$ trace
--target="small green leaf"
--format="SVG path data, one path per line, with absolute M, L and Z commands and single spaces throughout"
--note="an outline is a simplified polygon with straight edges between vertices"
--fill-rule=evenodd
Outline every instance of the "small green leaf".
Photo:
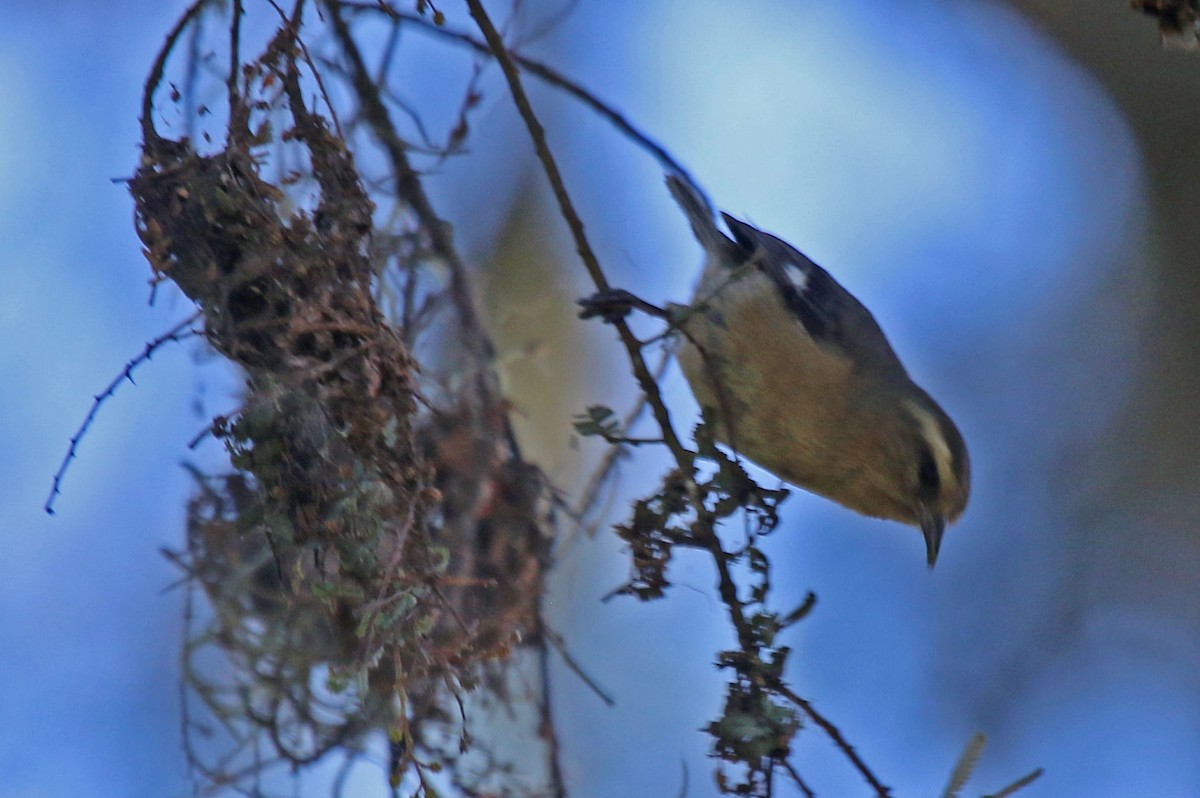
M 611 441 L 620 437 L 620 423 L 612 409 L 602 405 L 591 405 L 585 412 L 574 417 L 573 425 L 577 433 L 585 437 L 592 437 L 599 436 Z

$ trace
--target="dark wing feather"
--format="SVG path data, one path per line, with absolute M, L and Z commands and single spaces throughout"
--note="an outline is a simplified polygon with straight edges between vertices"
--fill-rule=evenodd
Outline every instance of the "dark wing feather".
M 696 238 L 706 252 L 732 256 L 737 247 L 718 227 L 713 212 L 706 199 L 695 186 L 674 175 L 667 175 L 666 182 L 670 193 L 687 217 Z
M 860 367 L 869 364 L 873 370 L 885 369 L 905 374 L 905 370 L 870 311 L 825 270 L 789 244 L 727 214 L 722 214 L 744 259 L 754 258 L 761 271 L 775 283 L 785 304 L 798 319 L 812 338 L 824 347 L 842 352 Z

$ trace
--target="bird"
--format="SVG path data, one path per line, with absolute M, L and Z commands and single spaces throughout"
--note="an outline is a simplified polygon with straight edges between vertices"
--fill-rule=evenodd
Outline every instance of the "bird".
M 871 312 L 830 274 L 790 244 L 726 213 L 721 214 L 730 235 L 722 232 L 707 202 L 691 182 L 668 174 L 667 186 L 705 252 L 705 264 L 690 304 L 667 306 L 678 335 L 677 359 L 695 398 L 713 422 L 714 440 L 789 483 L 829 499 L 863 515 L 917 526 L 923 534 L 928 567 L 936 564 L 946 526 L 961 517 L 970 494 L 970 463 L 964 438 L 951 418 L 910 376 Z

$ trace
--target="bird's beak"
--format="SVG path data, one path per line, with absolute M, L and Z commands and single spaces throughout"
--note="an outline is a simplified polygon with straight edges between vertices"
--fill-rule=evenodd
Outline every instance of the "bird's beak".
M 921 530 L 925 540 L 927 553 L 927 563 L 931 570 L 935 565 L 942 540 L 946 522 L 944 517 L 927 509 L 921 513 Z

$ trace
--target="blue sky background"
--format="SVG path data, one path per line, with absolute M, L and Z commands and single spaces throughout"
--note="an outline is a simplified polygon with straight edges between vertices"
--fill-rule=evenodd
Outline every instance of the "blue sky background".
M 1121 410 L 1147 288 L 1137 270 L 1145 217 L 1138 153 L 1119 110 L 1086 73 L 1002 5 L 931 0 L 808 3 L 647 0 L 636 5 L 583 2 L 535 52 L 618 106 L 691 168 L 720 206 L 792 241 L 832 271 L 875 312 L 912 372 L 956 417 L 972 448 L 975 492 L 966 518 L 949 531 L 937 571 L 925 572 L 919 535 L 799 493 L 788 502 L 788 524 L 770 541 L 781 608 L 816 590 L 818 611 L 791 633 L 793 685 L 833 718 L 899 797 L 937 794 L 964 742 L 977 730 L 990 735 L 974 793 L 994 790 L 1040 764 L 1048 773 L 1027 795 L 1200 796 L 1200 715 L 1194 664 L 1200 657 L 1195 630 L 1130 602 L 1097 600 L 1079 578 L 1086 535 L 1145 522 L 1114 515 L 1078 524 L 1102 484 L 1103 454 L 1090 447 Z M 179 740 L 177 665 L 182 600 L 160 546 L 179 547 L 189 481 L 179 462 L 216 457 L 185 450 L 208 416 L 228 408 L 233 382 L 187 344 L 168 346 L 107 404 L 68 475 L 54 519 L 40 511 L 56 465 L 92 397 L 149 341 L 190 311 L 169 291 L 147 307 L 149 269 L 140 255 L 123 178 L 136 166 L 140 87 L 176 10 L 170 3 L 125 1 L 102 9 L 84 2 L 6 8 L 0 40 L 0 230 L 7 262 L 0 270 L 0 444 L 0 535 L 7 554 L 0 586 L 0 796 L 162 796 L 188 793 Z M 565 672 L 558 675 L 567 768 L 580 796 L 676 795 L 685 761 L 692 795 L 712 795 L 702 727 L 716 713 L 721 685 L 708 663 L 728 636 L 706 562 L 683 558 L 669 602 L 597 602 L 626 574 L 618 545 L 606 535 L 573 545 L 556 577 L 555 615 L 581 659 L 620 702 L 609 710 Z M 656 301 L 686 297 L 700 255 L 662 186 L 659 169 L 588 115 L 547 91 L 534 92 L 597 246 L 616 279 Z M 518 174 L 529 155 L 493 69 L 469 158 L 448 165 L 429 185 L 467 250 L 479 250 L 507 212 L 505 176 Z M 863 794 L 866 789 L 815 729 L 801 736 L 797 764 L 821 795 Z M 454 105 L 460 85 L 413 86 L 415 100 Z M 398 71 L 432 52 L 461 65 L 462 54 L 421 43 Z M 685 419 L 691 401 L 673 376 L 673 402 Z M 492 175 L 500 187 L 481 192 L 478 175 Z M 380 788 L 373 776 L 360 779 L 364 796 Z

